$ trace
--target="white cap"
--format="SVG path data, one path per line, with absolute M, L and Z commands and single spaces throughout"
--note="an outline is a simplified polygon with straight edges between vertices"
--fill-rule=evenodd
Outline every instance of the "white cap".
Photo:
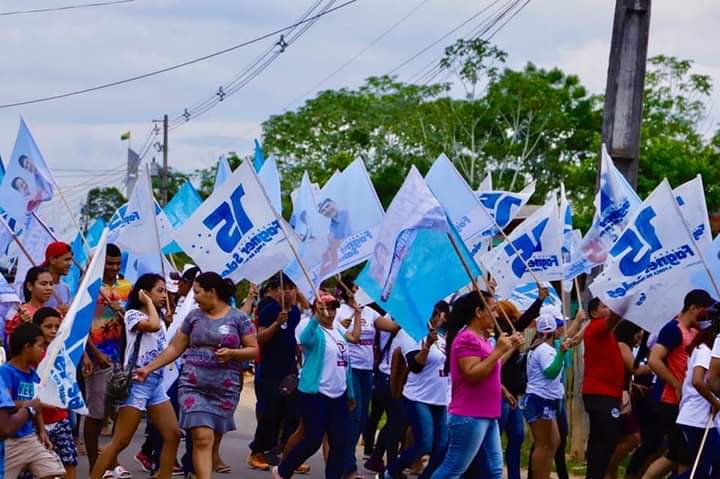
M 556 318 L 549 314 L 541 314 L 536 320 L 536 331 L 541 334 L 552 333 L 556 331 L 557 327 Z
M 541 306 L 539 314 L 542 315 L 549 315 L 558 320 L 563 320 L 565 319 L 560 309 L 555 305 L 549 304 Z

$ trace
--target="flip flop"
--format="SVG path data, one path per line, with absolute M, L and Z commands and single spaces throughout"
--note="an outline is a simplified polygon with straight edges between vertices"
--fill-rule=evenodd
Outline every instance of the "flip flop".
M 119 464 L 112 472 L 113 473 L 113 477 L 119 479 L 131 479 L 132 477 L 132 473 Z
M 218 473 L 225 474 L 230 473 L 232 469 L 229 465 L 223 463 L 219 463 L 214 466 L 213 470 Z

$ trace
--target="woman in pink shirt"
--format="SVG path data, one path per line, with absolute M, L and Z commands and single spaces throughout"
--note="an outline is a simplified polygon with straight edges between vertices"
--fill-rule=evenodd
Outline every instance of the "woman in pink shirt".
M 432 479 L 461 478 L 481 450 L 487 461 L 487 478 L 502 478 L 502 452 L 498 419 L 501 414 L 501 393 L 500 370 L 502 362 L 525 342 L 521 333 L 515 333 L 512 337 L 504 334 L 499 337 L 494 348 L 486 336 L 486 332 L 494 327 L 495 298 L 484 292 L 485 301 L 474 291 L 460 297 L 454 303 L 448 320 L 447 355 L 446 369 L 450 372 L 452 387 L 452 397 L 449 407 L 449 445 L 445 459 L 433 475 Z

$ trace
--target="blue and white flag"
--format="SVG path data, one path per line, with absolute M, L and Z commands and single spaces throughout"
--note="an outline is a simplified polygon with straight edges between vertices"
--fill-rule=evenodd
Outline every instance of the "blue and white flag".
M 496 229 L 495 224 L 489 213 L 478 197 L 452 163 L 445 155 L 441 154 L 432 165 L 425 178 L 426 183 L 445 211 L 457 232 L 473 256 L 481 252 L 485 252 L 491 236 Z
M 617 239 L 627 224 L 628 220 L 641 202 L 640 198 L 614 164 L 612 159 L 603 144 L 601 158 L 601 164 L 600 187 L 595 199 L 595 213 L 592 224 L 585 236 L 580 247 L 579 256 L 566 269 L 566 279 L 572 279 L 583 273 L 589 272 L 592 268 L 603 264 L 607 257 L 608 250 Z
M 697 248 L 681 214 L 669 184 L 666 179 L 657 187 L 629 218 L 627 226 L 610 249 L 603 271 L 590 286 L 591 292 L 618 315 L 653 333 L 657 333 L 663 325 L 682 309 L 684 296 L 695 287 L 709 280 Z
M 290 227 L 280 223 L 282 219 L 274 210 L 257 177 L 251 162 L 246 160 L 235 170 L 230 178 L 204 202 L 176 233 L 176 241 L 203 271 L 214 271 L 234 281 L 245 279 L 259 283 L 286 267 L 294 257 L 285 231 Z
M 535 182 L 533 181 L 520 192 L 516 193 L 504 191 L 486 191 L 478 193 L 479 198 L 488 213 L 495 221 L 500 228 L 507 227 L 529 200 L 535 191 Z M 496 227 L 483 233 L 488 239 L 500 233 Z
M 683 216 L 696 242 L 698 247 L 702 250 L 709 247 L 712 241 L 709 218 L 701 175 L 697 175 L 695 178 L 677 187 L 673 191 Z
M 86 248 L 79 232 L 71 244 L 71 249 L 73 253 L 73 257 L 76 262 L 73 263 L 67 275 L 62 277 L 62 282 L 68 285 L 72 297 L 77 293 L 82 273 L 76 264 L 84 265 L 88 259 Z M 95 248 L 99 242 L 106 225 L 103 219 L 99 217 L 85 233 L 85 237 L 90 248 Z
M 0 204 L 9 217 L 20 223 L 24 223 L 27 216 L 35 212 L 43 202 L 51 200 L 53 196 L 53 176 L 23 119 L 21 118 L 18 132 L 12 155 L 8 164 L 6 173 L 0 186 Z
M 173 197 L 165 206 L 163 209 L 165 216 L 174 230 L 179 228 L 195 211 L 203 202 L 193 184 L 189 180 L 184 183 Z M 174 241 L 163 248 L 163 253 L 167 255 L 170 254 L 176 254 L 182 252 L 181 247 Z
M 555 281 L 563 279 L 561 252 L 563 238 L 562 233 L 562 227 L 559 218 L 557 201 L 553 196 L 545 205 L 538 209 L 528 218 L 512 231 L 508 238 L 512 245 L 506 240 L 489 252 L 483 259 L 482 266 L 488 269 L 495 279 L 498 285 L 496 291 L 500 297 L 508 297 L 519 284 L 535 281 L 536 276 L 540 281 Z M 526 268 L 526 263 L 531 271 Z
M 232 170 L 226 157 L 222 156 L 218 161 L 218 164 L 215 181 L 213 190 L 218 188 L 232 175 Z
M 85 350 L 85 346 L 95 313 L 97 301 L 102 284 L 105 264 L 105 256 L 108 233 L 106 229 L 102 235 L 90 264 L 70 307 L 62 322 L 55 338 L 49 345 L 45 356 L 38 367 L 38 374 L 42 380 L 36 388 L 36 395 L 43 403 L 54 407 L 73 410 L 81 414 L 87 414 L 87 408 L 77 381 L 77 368 Z
M 413 164 L 403 184 L 391 203 L 383 221 L 380 226 L 370 263 L 369 275 L 381 288 L 381 300 L 386 301 L 390 295 L 396 278 L 405 258 L 413 247 L 413 243 L 419 231 L 427 229 L 447 234 L 451 231 L 447 218 L 442 207 L 427 186 L 417 169 Z M 371 291 L 365 290 L 372 296 Z
M 279 215 L 282 214 L 281 189 L 280 176 L 277 165 L 275 156 L 271 154 L 267 161 L 263 161 L 262 166 L 257 174 L 259 180 L 270 200 L 270 202 L 274 209 Z
M 516 305 L 520 311 L 526 311 L 538 297 L 539 293 L 537 285 L 534 281 L 517 286 L 507 299 Z M 542 286 L 548 290 L 548 294 L 543 303 L 545 305 L 552 305 L 556 306 L 562 310 L 562 300 L 553 286 L 547 282 L 543 282 Z
M 160 250 L 173 242 L 173 229 L 165 214 L 155 200 L 150 185 L 149 172 L 147 168 L 141 168 L 136 185 L 127 204 L 122 205 L 107 224 L 110 231 L 108 241 L 115 244 L 124 251 L 138 255 L 161 254 Z M 158 235 L 160 246 L 158 248 Z

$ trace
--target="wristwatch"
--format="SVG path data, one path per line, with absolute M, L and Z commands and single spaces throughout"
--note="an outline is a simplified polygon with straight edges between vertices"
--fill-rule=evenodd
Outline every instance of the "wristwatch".
M 33 418 L 35 417 L 37 413 L 35 409 L 34 408 L 30 406 L 26 406 L 25 409 L 27 409 L 27 410 L 30 415 L 32 419 Z

